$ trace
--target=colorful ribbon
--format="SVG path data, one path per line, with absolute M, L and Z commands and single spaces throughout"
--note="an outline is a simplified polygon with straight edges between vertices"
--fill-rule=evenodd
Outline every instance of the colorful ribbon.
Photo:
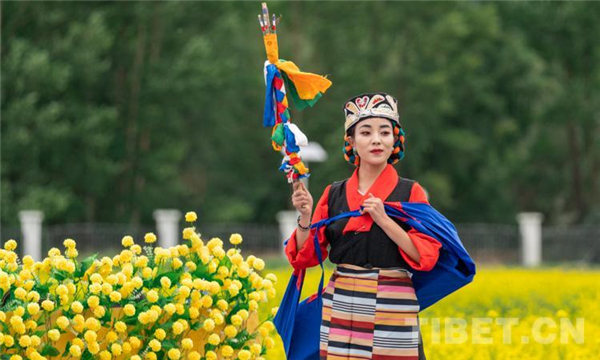
M 291 123 L 291 116 L 289 108 L 288 93 L 294 107 L 298 110 L 313 106 L 321 98 L 323 93 L 331 86 L 332 82 L 325 77 L 310 73 L 302 72 L 293 62 L 279 59 L 275 20 L 270 24 L 267 6 L 263 2 L 263 15 L 258 15 L 268 60 L 264 63 L 264 72 L 266 88 L 263 116 L 263 127 L 272 127 L 271 141 L 273 150 L 280 151 L 283 147 L 285 154 L 279 170 L 285 172 L 289 183 L 302 178 L 310 176 L 309 170 L 303 163 L 299 154 L 301 147 L 308 145 L 308 140 L 306 136 L 296 125 Z

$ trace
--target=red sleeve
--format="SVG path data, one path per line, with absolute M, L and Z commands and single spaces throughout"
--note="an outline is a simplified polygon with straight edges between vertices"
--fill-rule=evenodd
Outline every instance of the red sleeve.
M 310 229 L 310 233 L 299 252 L 297 249 L 297 244 L 296 235 L 297 229 L 295 229 L 291 235 L 289 240 L 285 248 L 285 252 L 288 259 L 293 268 L 297 270 L 301 270 L 306 268 L 315 266 L 319 264 L 315 250 L 314 242 L 313 238 L 315 233 L 315 229 Z M 325 189 L 315 208 L 312 219 L 312 224 L 328 217 L 328 197 L 330 186 L 329 184 Z M 319 244 L 324 262 L 328 255 L 327 249 L 329 242 L 325 235 L 325 228 L 324 226 L 319 229 Z
M 420 255 L 420 263 L 416 262 L 399 247 L 400 252 L 403 258 L 413 269 L 421 271 L 429 271 L 433 269 L 439 257 L 439 250 L 442 246 L 441 243 L 434 238 L 425 234 L 421 233 L 414 229 L 412 229 L 407 232 L 414 245 L 417 249 Z M 411 190 L 409 202 L 421 202 L 429 204 L 427 195 L 421 185 L 415 182 Z

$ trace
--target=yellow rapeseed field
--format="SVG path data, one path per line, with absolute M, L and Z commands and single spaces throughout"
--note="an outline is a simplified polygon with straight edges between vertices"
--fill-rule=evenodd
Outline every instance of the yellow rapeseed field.
M 517 268 L 479 266 L 474 282 L 422 312 L 420 318 L 426 355 L 429 360 L 453 359 L 465 360 L 591 360 L 600 358 L 600 270 L 553 267 L 533 270 Z M 277 297 L 272 300 L 269 307 L 278 305 L 284 293 L 292 268 L 286 265 L 267 269 L 277 275 L 280 280 L 277 284 Z M 316 267 L 309 270 L 303 291 L 302 299 L 316 291 L 321 268 Z M 285 358 L 281 341 L 277 336 L 276 346 L 267 354 L 267 359 L 276 360 Z M 326 281 L 332 273 L 332 267 L 326 267 Z

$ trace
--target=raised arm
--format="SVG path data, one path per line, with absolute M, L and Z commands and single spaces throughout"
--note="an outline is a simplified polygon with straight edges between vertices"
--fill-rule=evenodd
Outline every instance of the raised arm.
M 299 270 L 318 265 L 319 263 L 315 249 L 313 239 L 316 229 L 311 229 L 307 231 L 296 228 L 291 235 L 285 249 L 286 256 L 294 269 Z M 328 217 L 328 197 L 330 186 L 328 184 L 315 207 L 312 217 L 312 224 Z M 328 254 L 327 249 L 329 242 L 325 235 L 325 227 L 321 227 L 319 231 L 319 245 L 321 250 L 323 262 L 327 258 Z M 308 224 L 301 224 L 305 226 Z

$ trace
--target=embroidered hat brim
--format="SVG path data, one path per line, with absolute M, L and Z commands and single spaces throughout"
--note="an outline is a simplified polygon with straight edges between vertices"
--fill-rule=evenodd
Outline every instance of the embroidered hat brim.
M 345 132 L 347 130 L 361 120 L 372 118 L 385 118 L 395 122 L 400 126 L 397 103 L 396 99 L 388 94 L 380 92 L 378 93 L 367 93 L 358 95 L 353 97 L 346 102 L 344 106 L 345 122 Z

